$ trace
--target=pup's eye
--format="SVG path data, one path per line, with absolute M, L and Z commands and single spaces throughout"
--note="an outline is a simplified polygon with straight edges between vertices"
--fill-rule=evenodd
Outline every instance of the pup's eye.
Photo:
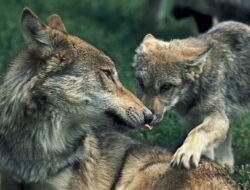
M 103 70 L 104 74 L 111 80 L 113 81 L 113 78 L 111 72 L 108 70 Z
M 61 57 L 60 60 L 60 62 L 62 62 L 66 60 L 66 58 L 65 57 Z
M 141 89 L 144 90 L 145 87 L 142 79 L 141 78 L 137 78 L 138 83 Z
M 169 90 L 173 87 L 173 85 L 169 83 L 170 84 L 165 84 L 161 86 L 160 91 L 161 94 L 163 94 Z

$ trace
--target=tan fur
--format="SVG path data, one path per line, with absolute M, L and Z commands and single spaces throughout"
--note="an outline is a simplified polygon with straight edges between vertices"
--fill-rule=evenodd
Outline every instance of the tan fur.
M 0 166 L 3 173 L 1 190 L 43 190 L 150 190 L 183 189 L 238 189 L 237 185 L 229 176 L 224 169 L 212 161 L 204 160 L 196 170 L 187 171 L 173 170 L 169 166 L 172 155 L 169 151 L 158 147 L 154 147 L 139 143 L 117 132 L 103 129 L 103 125 L 119 130 L 124 130 L 137 127 L 151 121 L 151 112 L 130 92 L 123 87 L 119 80 L 112 60 L 96 48 L 76 37 L 70 35 L 61 30 L 63 25 L 57 18 L 51 19 L 44 25 L 29 9 L 25 9 L 23 15 L 23 28 L 25 37 L 28 43 L 28 51 L 24 51 L 18 58 L 14 60 L 11 69 L 6 73 L 1 89 L 5 93 L 0 95 L 0 119 Z M 59 27 L 58 30 L 50 26 Z M 50 23 L 56 20 L 56 24 Z
M 97 132 L 90 132 L 85 141 L 85 146 L 88 147 L 87 152 L 86 152 L 89 156 L 85 162 L 81 162 L 78 168 L 70 168 L 61 173 L 49 180 L 49 182 L 45 184 L 24 184 L 24 190 L 41 190 L 45 188 L 51 190 L 49 188 L 69 190 L 95 190 L 99 189 L 104 190 L 164 190 L 168 189 L 181 190 L 203 190 L 226 189 L 228 190 L 239 189 L 236 183 L 231 179 L 223 168 L 217 164 L 207 159 L 202 159 L 201 163 L 198 168 L 190 170 L 178 170 L 170 168 L 170 161 L 173 154 L 166 150 L 156 147 L 140 144 L 118 133 L 107 131 L 101 131 L 101 133 Z M 63 188 L 62 184 L 69 183 Z M 117 143 L 110 142 L 110 140 L 114 141 Z
M 187 123 L 189 133 L 183 144 L 177 151 L 173 157 L 172 164 L 173 167 L 183 167 L 189 169 L 192 167 L 197 167 L 201 155 L 204 154 L 213 159 L 224 166 L 227 165 L 232 169 L 234 160 L 232 155 L 229 121 L 228 116 L 240 113 L 249 108 L 248 97 L 250 96 L 249 79 L 248 73 L 250 69 L 248 61 L 250 50 L 250 30 L 249 26 L 236 22 L 229 21 L 216 25 L 206 33 L 201 35 L 196 38 L 192 37 L 180 40 L 164 41 L 156 38 L 150 34 L 146 35 L 143 41 L 137 49 L 133 64 L 136 68 L 137 90 L 137 95 L 142 101 L 154 114 L 154 119 L 151 125 L 157 125 L 172 107 L 175 107 L 177 111 Z
M 46 22 L 42 22 L 30 9 L 24 9 L 21 20 L 22 31 L 27 47 L 13 60 L 5 74 L 0 85 L 1 90 L 0 99 L 0 153 L 0 168 L 5 176 L 13 176 L 17 182 L 36 183 L 46 180 L 46 185 L 50 186 L 60 180 L 52 178 L 55 173 L 59 175 L 60 170 L 80 160 L 85 160 L 84 150 L 81 143 L 88 131 L 88 126 L 100 127 L 104 126 L 115 127 L 119 131 L 124 131 L 144 125 L 152 120 L 152 114 L 131 92 L 124 88 L 119 80 L 114 63 L 108 56 L 88 43 L 75 36 L 68 34 L 59 16 L 55 15 L 50 16 Z
M 55 15 L 52 15 L 47 19 L 45 23 L 51 27 L 56 29 L 59 30 L 64 31 L 62 32 L 67 32 L 65 27 L 61 19 L 58 15 L 54 14 Z
M 190 39 L 182 41 L 178 40 L 175 40 L 168 42 L 161 41 L 156 39 L 152 37 L 148 38 L 150 39 L 146 38 L 146 39 L 142 45 L 142 49 L 141 52 L 145 55 L 146 59 L 150 60 L 151 65 L 152 64 L 157 64 L 160 68 L 162 64 L 163 65 L 167 64 L 171 64 L 185 60 L 190 61 L 194 60 L 197 56 L 201 54 L 207 49 L 207 45 L 201 43 L 194 39 Z

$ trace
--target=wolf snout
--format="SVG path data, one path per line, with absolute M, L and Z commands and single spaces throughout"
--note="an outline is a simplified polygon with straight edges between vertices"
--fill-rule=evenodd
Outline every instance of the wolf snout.
M 143 113 L 144 115 L 144 124 L 149 124 L 153 121 L 153 117 L 154 118 L 152 113 L 150 112 L 145 112 Z

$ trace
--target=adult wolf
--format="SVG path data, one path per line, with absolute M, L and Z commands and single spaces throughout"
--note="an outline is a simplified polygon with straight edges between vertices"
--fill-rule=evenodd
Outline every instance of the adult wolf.
M 100 125 L 106 125 L 118 130 L 130 129 L 148 123 L 152 120 L 152 114 L 141 102 L 122 86 L 118 79 L 114 64 L 106 55 L 89 44 L 72 35 L 67 34 L 64 25 L 57 15 L 49 17 L 47 24 L 42 22 L 28 9 L 24 9 L 22 17 L 22 28 L 24 36 L 28 44 L 28 49 L 23 52 L 14 60 L 6 74 L 1 86 L 0 103 L 1 114 L 0 118 L 0 167 L 3 172 L 2 183 L 2 190 L 81 190 L 85 189 L 92 190 L 106 190 L 115 189 L 124 190 L 133 189 L 156 190 L 186 188 L 213 189 L 217 187 L 229 189 L 237 188 L 236 183 L 227 175 L 225 170 L 213 162 L 205 160 L 199 169 L 191 171 L 176 171 L 168 167 L 171 154 L 165 150 L 140 144 L 120 134 L 99 129 Z M 183 183 L 176 183 L 173 179 L 180 179 Z
M 136 68 L 137 88 L 137 92 L 138 96 L 142 101 L 154 114 L 154 118 L 152 125 L 158 124 L 163 118 L 171 107 L 175 107 L 177 111 L 187 122 L 189 134 L 183 144 L 176 152 L 171 163 L 173 167 L 183 167 L 188 169 L 191 167 L 197 167 L 202 153 L 215 160 L 222 165 L 227 165 L 233 169 L 233 156 L 231 146 L 231 141 L 230 128 L 228 116 L 241 112 L 249 106 L 250 89 L 249 85 L 250 79 L 250 66 L 249 62 L 250 58 L 250 30 L 249 26 L 236 22 L 229 21 L 218 24 L 206 33 L 195 38 L 189 38 L 181 40 L 174 40 L 167 42 L 157 39 L 151 34 L 146 35 L 143 41 L 136 51 L 134 62 Z
M 50 17 L 47 24 L 40 21 L 29 9 L 24 9 L 22 17 L 22 32 L 29 47 L 14 59 L 3 79 L 1 86 L 0 103 L 0 149 L 1 153 L 0 160 L 0 169 L 14 174 L 28 182 L 40 181 L 57 173 L 64 168 L 78 160 L 82 160 L 86 157 L 83 153 L 82 141 L 86 134 L 84 125 L 92 125 L 97 126 L 104 125 L 117 127 L 117 130 L 125 130 L 149 123 L 152 118 L 152 114 L 133 94 L 123 87 L 118 78 L 113 61 L 102 52 L 86 42 L 74 36 L 67 34 L 64 26 L 56 16 Z

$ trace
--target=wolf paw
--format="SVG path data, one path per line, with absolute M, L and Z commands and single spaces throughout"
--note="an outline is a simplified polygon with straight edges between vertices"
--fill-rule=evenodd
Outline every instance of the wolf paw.
M 182 168 L 186 169 L 195 168 L 197 167 L 200 159 L 201 153 L 200 151 L 197 151 L 193 149 L 189 146 L 182 145 L 176 152 L 173 157 L 170 164 L 172 168 Z

